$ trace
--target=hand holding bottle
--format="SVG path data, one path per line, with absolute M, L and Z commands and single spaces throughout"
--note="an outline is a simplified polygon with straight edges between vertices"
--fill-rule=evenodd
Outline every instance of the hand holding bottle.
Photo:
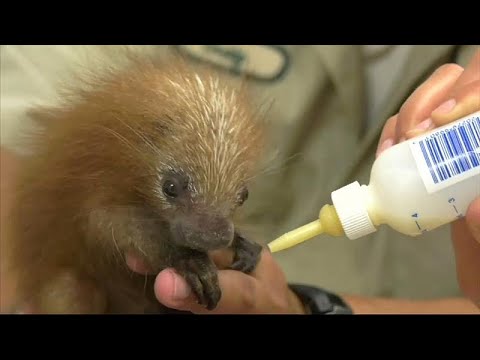
M 419 136 L 425 132 L 449 123 L 469 114 L 480 110 L 480 48 L 474 55 L 465 69 L 455 64 L 448 64 L 441 67 L 432 74 L 405 102 L 398 113 L 388 120 L 381 135 L 376 156 L 395 144 Z M 452 226 L 452 236 L 457 264 L 457 272 L 459 283 L 464 293 L 480 307 L 480 198 L 476 198 L 470 205 L 463 219 L 456 221 Z

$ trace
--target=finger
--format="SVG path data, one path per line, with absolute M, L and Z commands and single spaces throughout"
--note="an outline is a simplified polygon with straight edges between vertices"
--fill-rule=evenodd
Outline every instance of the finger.
M 272 255 L 268 248 L 269 247 L 264 247 L 260 255 L 260 258 L 256 267 L 250 275 L 262 281 L 266 281 L 270 282 L 278 277 L 277 273 L 282 273 L 280 268 L 274 260 Z M 211 252 L 211 257 L 219 269 L 229 269 L 233 261 L 233 251 L 230 249 L 226 250 Z
M 157 277 L 155 284 L 155 293 L 158 301 L 170 308 L 200 314 L 253 313 L 262 301 L 262 297 L 266 296 L 265 290 L 262 289 L 256 279 L 246 274 L 237 271 L 229 270 L 223 270 L 219 271 L 219 282 L 222 292 L 222 296 L 217 307 L 212 310 L 208 310 L 198 304 L 196 299 L 186 281 L 172 269 L 168 269 L 161 272 Z
M 229 314 L 239 314 L 256 313 L 269 296 L 266 292 L 264 287 L 260 286 L 260 282 L 258 280 L 251 276 L 241 272 L 233 270 L 221 270 L 219 273 L 219 282 L 222 293 L 222 296 L 216 309 L 209 311 L 201 308 L 200 313 Z
M 480 49 L 476 50 L 472 58 L 465 68 L 462 74 L 457 81 L 455 85 L 456 89 L 461 88 L 466 85 L 470 83 L 475 81 L 480 80 Z M 455 96 L 455 90 L 454 90 L 452 95 Z
M 396 126 L 395 138 L 394 141 L 399 142 L 406 138 L 408 131 L 420 125 L 422 128 L 429 127 L 429 117 L 433 110 L 446 100 L 464 69 L 457 64 L 447 64 L 442 66 L 433 73 L 430 78 L 417 88 L 400 109 Z
M 18 175 L 18 160 L 16 155 L 1 146 L 0 151 L 0 205 L 0 280 L 1 287 L 0 294 L 0 313 L 8 312 L 15 300 L 15 286 L 16 276 L 9 268 L 9 248 L 12 241 L 9 231 L 8 225 L 9 221 L 8 219 L 15 193 L 14 189 L 16 178 Z
M 232 249 L 221 249 L 223 250 L 219 250 L 213 251 L 210 255 L 210 257 L 217 267 L 217 268 L 222 269 L 226 269 L 230 267 L 233 261 L 233 254 L 234 256 Z
M 455 83 L 446 101 L 433 111 L 430 117 L 432 127 L 439 127 L 476 111 L 480 108 L 480 90 L 479 86 L 480 78 L 480 50 L 477 50 L 470 62 Z M 407 138 L 411 138 L 420 135 L 429 129 L 425 127 L 418 129 L 410 130 L 407 134 Z
M 153 273 L 153 269 L 139 256 L 137 254 L 130 250 L 125 254 L 126 262 L 127 266 L 134 272 L 144 275 L 147 274 L 151 274 Z
M 474 238 L 464 218 L 454 223 L 452 227 L 453 243 L 455 253 L 457 276 L 460 287 L 466 296 L 480 306 L 480 283 L 479 279 L 480 269 L 480 244 Z
M 169 268 L 160 272 L 157 276 L 154 285 L 154 290 L 157 300 L 163 305 L 173 309 L 182 310 L 186 311 L 195 306 L 195 300 L 191 289 L 183 277 L 177 274 L 174 269 Z
M 448 100 L 437 109 L 432 112 L 431 118 L 436 126 L 441 126 L 480 110 L 480 80 L 476 80 L 465 85 L 456 91 L 454 97 Z
M 376 158 L 384 151 L 390 147 L 394 144 L 395 133 L 396 125 L 398 117 L 398 113 L 388 119 L 382 131 L 379 141 L 376 153 Z
M 222 297 L 217 308 L 213 313 L 223 314 L 228 313 L 250 313 L 281 312 L 285 310 L 282 302 L 286 279 L 284 274 L 267 247 L 264 247 L 261 253 L 259 261 L 255 269 L 248 275 L 237 271 L 227 270 L 219 272 L 219 280 L 222 291 Z M 202 308 L 201 312 L 206 312 Z
M 257 266 L 251 274 L 254 277 L 260 282 L 267 285 L 274 290 L 276 286 L 280 287 L 284 287 L 285 283 L 286 283 L 285 276 L 282 270 L 279 265 L 275 260 L 273 256 L 268 247 L 264 247 L 261 253 L 261 257 Z
M 0 214 L 2 218 L 2 223 L 7 218 L 7 214 L 10 210 L 11 205 L 14 198 L 15 192 L 15 182 L 17 179 L 19 171 L 19 165 L 20 159 L 12 152 L 7 149 L 2 147 L 0 150 L 0 190 L 1 194 L 0 199 L 0 203 L 1 209 Z M 4 239 L 3 232 L 2 233 L 2 239 Z
M 466 216 L 466 221 L 469 228 L 472 234 L 474 239 L 480 244 L 480 198 L 477 198 L 469 207 Z M 480 277 L 480 272 L 479 275 Z

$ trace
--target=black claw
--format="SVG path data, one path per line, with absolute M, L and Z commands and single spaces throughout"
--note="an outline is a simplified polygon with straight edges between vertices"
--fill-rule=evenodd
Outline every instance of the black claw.
M 202 305 L 209 310 L 213 310 L 217 306 L 221 296 L 221 291 L 218 282 L 217 271 L 215 266 L 207 256 L 203 254 L 197 254 L 199 255 L 193 258 L 191 257 L 187 260 L 179 260 L 177 264 L 174 266 L 184 277 L 187 282 L 191 287 L 198 300 L 198 304 Z
M 235 253 L 234 257 L 234 261 L 230 268 L 234 270 L 243 272 L 248 274 L 252 272 L 256 267 L 259 261 L 262 250 L 262 247 L 258 244 L 247 240 L 241 236 L 237 234 L 234 242 L 232 246 Z

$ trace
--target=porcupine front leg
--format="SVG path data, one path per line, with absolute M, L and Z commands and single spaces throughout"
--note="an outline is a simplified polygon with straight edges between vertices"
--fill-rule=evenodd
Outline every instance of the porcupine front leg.
M 231 246 L 234 254 L 233 262 L 231 266 L 231 269 L 243 272 L 248 274 L 252 272 L 256 267 L 259 261 L 262 250 L 262 246 L 256 243 L 245 238 L 237 232 L 235 232 L 234 240 Z
M 181 249 L 173 259 L 172 266 L 187 282 L 198 299 L 199 304 L 205 306 L 208 310 L 212 310 L 217 306 L 221 296 L 221 291 L 218 279 L 216 266 L 206 253 L 190 249 Z

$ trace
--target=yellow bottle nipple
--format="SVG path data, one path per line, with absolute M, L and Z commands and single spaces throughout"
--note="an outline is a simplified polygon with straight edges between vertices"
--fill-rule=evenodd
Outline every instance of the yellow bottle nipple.
M 283 235 L 268 244 L 269 249 L 273 253 L 292 247 L 312 238 L 323 233 L 333 236 L 340 236 L 344 235 L 344 231 L 335 209 L 333 205 L 324 205 L 320 211 L 318 219 Z

